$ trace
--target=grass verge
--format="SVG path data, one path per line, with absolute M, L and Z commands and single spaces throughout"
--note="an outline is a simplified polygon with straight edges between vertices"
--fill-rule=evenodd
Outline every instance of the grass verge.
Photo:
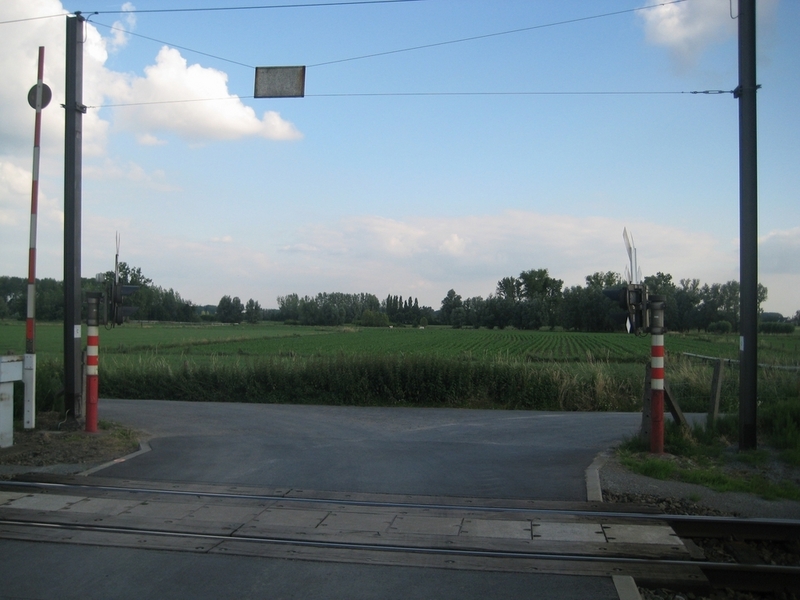
M 763 437 L 773 442 L 769 447 L 762 446 L 757 450 L 736 452 L 735 447 L 738 442 L 738 425 L 736 417 L 724 417 L 713 427 L 696 426 L 690 431 L 668 421 L 665 430 L 665 456 L 655 456 L 649 453 L 649 444 L 638 437 L 628 439 L 617 449 L 621 464 L 633 472 L 661 480 L 673 480 L 700 485 L 719 492 L 741 492 L 753 494 L 769 500 L 786 499 L 800 502 L 800 486 L 787 479 L 775 479 L 771 474 L 770 464 L 774 461 L 781 461 L 795 467 L 800 453 L 800 439 L 786 435 L 786 425 L 776 427 L 768 420 L 761 420 Z M 787 409 L 779 406 L 772 409 L 776 413 L 784 414 Z M 781 416 L 775 423 L 786 423 L 785 418 Z

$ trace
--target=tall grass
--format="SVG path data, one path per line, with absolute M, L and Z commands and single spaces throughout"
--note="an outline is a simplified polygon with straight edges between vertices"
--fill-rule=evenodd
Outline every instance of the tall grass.
M 199 363 L 186 359 L 178 369 L 161 357 L 111 357 L 103 362 L 99 391 L 103 397 L 113 397 L 211 401 L 408 406 L 486 407 L 549 410 L 637 410 L 642 368 L 634 365 L 600 363 L 574 364 L 544 364 L 508 359 L 478 360 L 420 355 L 342 355 L 337 356 L 249 358 L 217 360 Z

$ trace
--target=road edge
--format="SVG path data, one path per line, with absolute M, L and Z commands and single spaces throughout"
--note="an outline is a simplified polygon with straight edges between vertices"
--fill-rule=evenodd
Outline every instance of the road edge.
M 603 502 L 602 488 L 600 480 L 600 471 L 607 462 L 609 458 L 608 451 L 603 451 L 598 454 L 593 461 L 585 471 L 585 477 L 587 501 L 592 502 Z M 633 577 L 629 576 L 618 576 L 614 575 L 612 579 L 615 589 L 620 600 L 642 600 L 640 593 Z
M 120 458 L 115 459 L 76 474 L 78 476 L 89 476 L 99 471 L 117 464 L 127 461 L 150 451 L 151 447 L 147 441 L 143 441 L 139 443 L 139 449 L 136 451 Z

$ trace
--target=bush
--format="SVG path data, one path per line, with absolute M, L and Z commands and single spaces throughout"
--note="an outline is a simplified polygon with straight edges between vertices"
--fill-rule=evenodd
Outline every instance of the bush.
M 710 323 L 707 328 L 707 333 L 726 334 L 731 332 L 732 328 L 731 323 L 723 320 L 724 321 L 719 321 Z
M 389 319 L 387 314 L 370 310 L 364 310 L 361 316 L 360 323 L 362 327 L 389 327 Z
M 759 422 L 760 427 L 770 438 L 775 447 L 782 449 L 800 449 L 800 401 L 795 399 L 770 403 L 760 409 Z
M 759 333 L 774 334 L 790 334 L 794 333 L 795 328 L 794 324 L 787 322 L 761 322 L 758 328 Z

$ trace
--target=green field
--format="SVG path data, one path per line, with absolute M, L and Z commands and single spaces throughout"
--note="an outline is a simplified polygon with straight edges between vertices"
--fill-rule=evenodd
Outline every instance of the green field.
M 257 325 L 174 325 L 130 323 L 110 330 L 102 329 L 100 335 L 101 355 L 160 356 L 170 361 L 188 358 L 196 362 L 224 357 L 305 357 L 345 355 L 433 355 L 441 357 L 482 360 L 513 359 L 534 362 L 567 362 L 600 361 L 619 363 L 645 362 L 650 353 L 650 338 L 618 334 L 567 332 L 437 328 L 407 328 L 305 327 L 268 323 Z M 732 359 L 738 358 L 738 335 L 667 334 L 665 344 L 668 356 L 676 357 L 683 352 Z M 800 362 L 800 334 L 788 335 L 762 335 L 759 339 L 759 363 L 797 366 Z M 37 353 L 44 358 L 58 358 L 62 351 L 62 327 L 60 323 L 39 323 L 37 327 Z M 24 321 L 0 321 L 0 353 L 24 353 L 25 339 Z
M 179 325 L 131 323 L 100 333 L 100 394 L 105 397 L 264 402 L 292 402 L 373 405 L 454 406 L 572 410 L 638 410 L 641 404 L 643 371 L 650 354 L 650 337 L 566 332 L 438 328 L 411 328 L 303 327 L 269 323 L 254 325 Z M 738 336 L 667 334 L 667 378 L 684 411 L 706 411 L 712 368 L 701 360 L 684 358 L 683 353 L 734 359 L 738 354 Z M 38 362 L 37 396 L 58 409 L 58 390 L 61 385 L 62 325 L 42 322 L 37 328 Z M 759 362 L 776 365 L 797 365 L 800 360 L 800 335 L 760 335 Z M 761 369 L 759 375 L 759 398 L 763 401 L 792 399 L 798 396 L 798 372 Z M 6 354 L 24 352 L 24 322 L 4 321 L 0 323 L 0 351 Z M 738 372 L 735 365 L 727 367 L 723 391 L 723 409 L 735 412 L 738 396 Z

